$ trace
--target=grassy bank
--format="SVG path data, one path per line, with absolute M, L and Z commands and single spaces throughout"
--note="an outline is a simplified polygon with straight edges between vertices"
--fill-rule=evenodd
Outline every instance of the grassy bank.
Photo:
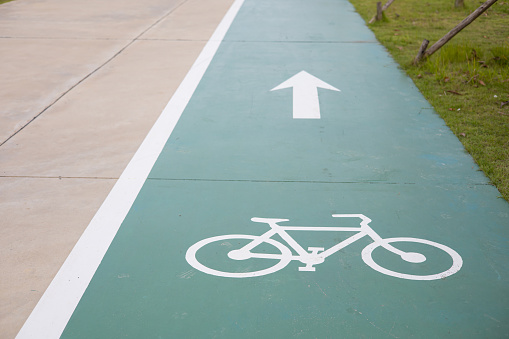
M 369 25 L 376 35 L 378 40 L 387 48 L 401 67 L 413 80 L 416 85 L 465 146 L 479 166 L 497 187 L 505 199 L 509 201 L 509 103 L 503 104 L 509 100 L 509 1 L 498 1 L 489 10 L 461 32 L 439 51 L 418 66 L 413 66 L 412 62 L 423 40 L 430 40 L 430 46 L 453 28 L 482 3 L 478 1 L 465 0 L 465 8 L 454 8 L 454 0 L 396 0 L 384 14 L 384 20 Z M 360 15 L 368 22 L 376 11 L 376 0 L 350 0 Z

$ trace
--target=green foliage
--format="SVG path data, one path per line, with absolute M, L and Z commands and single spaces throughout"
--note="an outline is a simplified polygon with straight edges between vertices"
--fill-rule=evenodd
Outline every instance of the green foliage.
M 509 66 L 509 43 L 507 43 L 502 46 L 496 46 L 491 48 L 491 52 L 493 56 L 493 60 L 498 64 L 501 66 L 505 67 Z
M 497 187 L 505 199 L 509 201 L 509 104 L 503 104 L 509 100 L 509 2 L 498 1 L 484 14 L 478 18 L 432 56 L 417 66 L 411 64 L 423 40 L 428 38 L 430 46 L 452 29 L 482 3 L 478 1 L 465 0 L 465 8 L 454 8 L 454 0 L 396 0 L 385 12 L 386 21 L 369 25 L 379 40 L 393 56 L 460 140 L 479 166 Z M 368 21 L 376 11 L 376 0 L 350 0 L 362 17 Z

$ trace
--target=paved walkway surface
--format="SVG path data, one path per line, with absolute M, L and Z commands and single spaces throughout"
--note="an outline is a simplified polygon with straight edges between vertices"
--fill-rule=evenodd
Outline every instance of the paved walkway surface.
M 2 210 L 12 219 L 1 230 L 9 284 L 3 289 L 2 323 L 15 334 L 111 187 L 116 184 L 24 326 L 18 337 L 106 338 L 123 336 L 142 337 L 262 337 L 457 338 L 506 337 L 509 332 L 508 267 L 509 207 L 411 82 L 400 70 L 346 0 L 235 1 L 207 45 L 203 45 L 233 2 L 188 1 L 155 3 L 142 9 L 123 3 L 109 12 L 89 13 L 96 21 L 81 12 L 60 27 L 56 19 L 52 38 L 29 37 L 37 43 L 76 43 L 63 66 L 32 65 L 35 73 L 48 71 L 42 90 L 55 91 L 42 97 L 16 89 L 11 95 L 20 97 L 5 127 L 5 142 L 0 148 L 2 160 Z M 26 32 L 13 24 L 12 39 L 2 39 L 28 49 Z M 13 23 L 24 6 L 14 3 L 0 9 Z M 47 27 L 36 19 L 32 34 L 44 34 Z M 108 24 L 100 34 L 91 29 L 99 23 Z M 131 161 L 127 163 L 153 124 L 154 126 Z M 93 51 L 82 42 L 106 45 Z M 45 2 L 25 2 L 33 10 Z M 20 125 L 39 114 L 35 120 L 19 131 Z M 65 3 L 50 2 L 55 8 L 66 9 Z

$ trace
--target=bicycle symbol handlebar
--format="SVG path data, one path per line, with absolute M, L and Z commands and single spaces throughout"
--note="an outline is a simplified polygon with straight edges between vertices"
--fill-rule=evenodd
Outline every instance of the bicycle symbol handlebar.
M 361 222 L 358 227 L 323 227 L 301 226 L 283 226 L 278 224 L 289 221 L 289 219 L 252 217 L 251 221 L 259 223 L 265 223 L 270 226 L 270 230 L 259 236 L 239 234 L 233 234 L 217 236 L 201 240 L 190 247 L 186 253 L 186 259 L 191 266 L 198 270 L 211 275 L 233 278 L 243 278 L 261 276 L 276 272 L 285 267 L 293 260 L 299 261 L 306 266 L 299 267 L 299 271 L 316 271 L 315 266 L 324 262 L 326 258 L 365 236 L 369 237 L 374 241 L 362 250 L 362 259 L 368 266 L 381 273 L 398 278 L 413 280 L 432 280 L 445 278 L 459 271 L 463 263 L 461 256 L 454 250 L 442 244 L 423 239 L 403 237 L 382 239 L 369 225 L 372 220 L 362 214 L 333 214 L 334 218 L 360 218 Z M 445 271 L 429 275 L 417 275 L 401 273 L 384 268 L 375 262 L 372 257 L 372 253 L 376 248 L 381 247 L 399 256 L 406 262 L 418 264 L 426 261 L 426 257 L 420 253 L 402 251 L 391 244 L 399 242 L 418 243 L 431 246 L 447 253 L 452 259 L 452 265 Z M 213 269 L 197 261 L 197 252 L 207 245 L 219 242 L 223 244 L 238 239 L 250 241 L 245 245 L 227 252 L 227 259 L 239 261 L 256 258 L 273 260 L 277 261 L 275 265 L 264 269 L 247 272 L 230 272 Z M 289 235 L 287 231 L 316 231 L 357 232 L 354 235 L 326 250 L 321 247 L 308 247 L 307 251 Z M 253 252 L 261 244 L 268 244 L 274 246 L 280 253 Z M 272 238 L 277 233 L 298 255 L 294 255 L 288 247 Z

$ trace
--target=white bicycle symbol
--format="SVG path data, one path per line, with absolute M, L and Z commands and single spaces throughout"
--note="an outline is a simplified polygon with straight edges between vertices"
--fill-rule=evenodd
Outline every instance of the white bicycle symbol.
M 260 276 L 270 274 L 282 269 L 295 259 L 306 265 L 299 267 L 299 271 L 315 271 L 314 265 L 318 265 L 331 255 L 365 236 L 369 236 L 374 242 L 365 247 L 362 252 L 362 259 L 370 267 L 377 271 L 390 276 L 413 280 L 432 280 L 445 278 L 459 271 L 463 263 L 461 256 L 454 250 L 444 245 L 424 239 L 401 237 L 383 239 L 368 225 L 372 220 L 361 214 L 334 214 L 333 217 L 340 218 L 352 218 L 356 217 L 361 219 L 360 227 L 318 227 L 296 226 L 282 226 L 277 223 L 288 221 L 290 219 L 262 218 L 252 218 L 252 222 L 267 223 L 271 229 L 260 236 L 237 234 L 223 235 L 204 239 L 191 246 L 186 252 L 186 259 L 191 266 L 198 270 L 211 275 L 233 278 L 243 278 Z M 432 246 L 446 252 L 452 259 L 452 264 L 450 268 L 440 273 L 428 275 L 415 275 L 401 273 L 389 270 L 377 264 L 372 258 L 372 252 L 380 246 L 391 252 L 400 256 L 404 261 L 412 263 L 421 263 L 427 260 L 423 254 L 412 252 L 405 252 L 396 248 L 390 244 L 397 242 L 413 242 Z M 199 262 L 196 257 L 197 251 L 211 243 L 234 239 L 252 240 L 241 248 L 228 251 L 228 257 L 233 260 L 244 260 L 255 258 L 279 260 L 275 265 L 268 268 L 250 272 L 226 272 L 213 269 L 206 266 Z M 286 231 L 319 231 L 356 232 L 356 234 L 326 250 L 320 247 L 308 247 L 308 252 L 289 235 Z M 251 251 L 263 243 L 267 243 L 274 246 L 279 250 L 280 254 L 262 253 L 256 253 Z M 279 234 L 298 255 L 294 255 L 288 247 L 270 237 Z

